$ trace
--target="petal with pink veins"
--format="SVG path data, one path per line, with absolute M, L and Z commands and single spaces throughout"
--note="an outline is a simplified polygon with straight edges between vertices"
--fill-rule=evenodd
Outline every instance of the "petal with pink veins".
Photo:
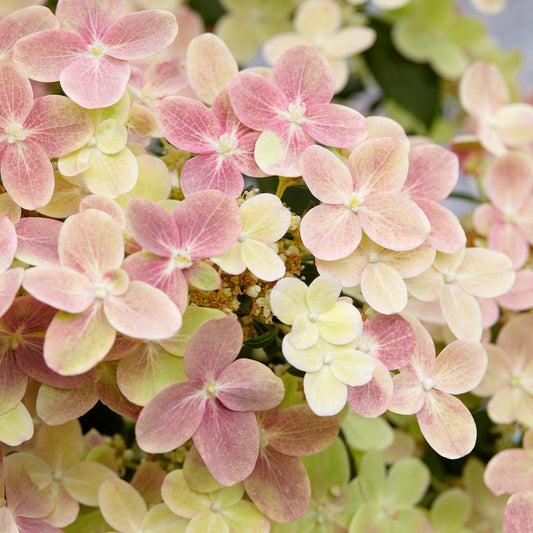
M 55 308 L 70 313 L 80 313 L 86 310 L 95 300 L 95 288 L 93 283 L 82 274 L 72 269 L 63 267 L 50 265 L 31 268 L 25 271 L 23 286 L 34 298 Z
M 142 247 L 149 252 L 166 258 L 170 258 L 174 252 L 180 249 L 183 245 L 181 240 L 180 233 L 171 216 L 165 208 L 155 202 L 141 198 L 132 198 L 128 203 L 125 213 L 126 223 L 127 230 L 138 243 Z
M 205 33 L 192 39 L 187 49 L 186 60 L 186 68 L 191 87 L 196 94 L 205 104 L 212 105 L 220 91 L 235 77 L 239 69 L 236 61 L 226 44 L 217 36 L 211 33 Z
M 94 209 L 87 210 L 71 216 L 64 222 L 59 236 L 58 249 L 61 265 L 82 273 L 93 282 L 101 282 L 107 272 L 120 267 L 124 257 L 124 248 L 122 230 L 116 221 L 104 212 Z
M 260 132 L 251 132 L 238 138 L 238 145 L 236 149 L 232 154 L 232 157 L 239 170 L 245 175 L 253 177 L 265 177 L 269 175 L 260 169 L 255 160 L 254 154 L 256 142 L 260 135 Z
M 211 381 L 215 381 L 225 368 L 235 360 L 242 346 L 243 338 L 242 328 L 235 319 L 228 317 L 213 319 L 202 324 L 195 332 L 187 344 L 184 357 L 184 370 L 189 379 L 195 379 L 207 383 Z
M 450 394 L 462 394 L 470 391 L 476 387 L 480 382 L 485 373 L 487 366 L 487 354 L 481 343 L 473 341 L 456 340 L 445 347 L 436 359 L 433 368 L 431 377 L 435 388 Z
M 183 245 L 193 259 L 207 258 L 218 255 L 228 250 L 236 243 L 241 231 L 242 223 L 240 211 L 236 201 L 220 191 L 208 190 L 190 196 L 178 204 L 173 210 L 171 215 L 179 229 Z
M 84 373 L 92 368 L 103 359 L 112 346 L 117 332 L 109 323 L 100 304 L 95 304 L 86 311 L 79 314 L 72 314 L 60 311 L 55 316 L 46 332 L 44 347 L 44 357 L 48 366 L 61 375 L 72 375 Z
M 62 227 L 62 222 L 55 220 L 38 217 L 29 217 L 20 219 L 15 225 L 17 235 L 17 247 L 16 258 L 30 265 L 59 265 L 59 258 L 57 249 L 58 243 L 59 233 Z
M 214 399 L 206 402 L 205 412 L 201 422 L 193 436 L 193 441 L 206 465 L 214 479 L 223 485 L 230 486 L 242 481 L 250 475 L 255 466 L 259 451 L 259 432 L 254 412 L 237 412 L 229 410 L 222 405 L 218 400 Z
M 370 239 L 385 248 L 398 251 L 411 250 L 421 245 L 429 234 L 430 230 L 430 223 L 421 209 L 411 200 L 399 194 L 390 194 L 386 193 L 368 197 L 360 207 L 357 213 L 361 226 Z
M 54 172 L 49 159 L 45 152 L 38 144 L 31 142 L 19 142 L 8 145 L 1 160 L 2 178 L 2 183 L 12 199 L 24 209 L 33 210 L 45 206 L 52 197 L 54 186 Z
M 363 385 L 354 387 L 348 386 L 348 404 L 351 409 L 357 413 L 367 418 L 374 418 L 381 415 L 388 409 L 393 393 L 393 383 L 390 373 L 384 365 L 377 359 L 372 379 L 367 383 Z
M 409 196 L 417 201 L 421 199 L 439 202 L 445 199 L 450 194 L 456 183 L 459 175 L 459 162 L 456 155 L 442 146 L 434 144 L 426 144 L 418 146 L 413 146 L 409 152 L 409 169 L 407 179 L 405 183 L 404 190 L 408 192 Z
M 232 106 L 239 119 L 247 126 L 255 130 L 261 131 L 284 119 L 288 115 L 289 101 L 283 91 L 271 81 L 260 75 L 252 72 L 244 71 L 235 76 L 228 84 L 228 88 Z
M 105 34 L 102 39 L 105 46 L 105 54 L 121 60 L 134 60 L 143 59 L 158 53 L 172 43 L 178 33 L 178 27 L 175 15 L 168 11 L 157 9 L 151 9 L 128 14 L 122 17 L 113 24 Z
M 408 154 L 403 145 L 397 139 L 384 137 L 386 138 L 371 139 L 359 144 L 352 152 L 348 160 L 348 167 L 353 178 L 355 192 L 362 198 L 384 193 L 399 193 L 406 180 L 408 169 Z
M 0 92 L 1 96 L 0 117 L 0 125 L 2 130 L 11 125 L 21 125 L 25 120 L 32 108 L 33 104 L 33 92 L 29 81 L 10 61 L 0 61 Z
M 327 149 L 317 145 L 313 145 L 305 150 L 300 160 L 300 168 L 305 182 L 312 194 L 322 202 L 329 204 L 343 204 L 346 202 L 353 190 L 352 178 L 346 166 L 340 158 Z
M 461 401 L 453 396 L 437 390 L 432 390 L 426 397 L 426 401 L 423 407 L 417 415 L 417 419 L 422 433 L 430 446 L 440 455 L 449 459 L 455 459 L 467 455 L 474 447 L 477 434 L 476 426 L 471 414 Z
M 126 0 L 99 0 L 99 2 L 79 0 L 62 0 L 56 10 L 56 15 L 60 22 L 62 27 L 79 34 L 89 43 L 93 41 L 102 39 L 114 22 L 124 16 L 126 11 Z
M 307 108 L 302 127 L 315 141 L 325 145 L 343 148 L 347 148 L 358 144 L 366 138 L 368 131 L 365 119 L 360 113 L 349 107 L 336 104 L 318 104 Z
M 392 412 L 404 415 L 410 415 L 418 413 L 422 408 L 426 401 L 426 395 L 421 385 L 420 381 L 414 374 L 409 371 L 401 371 L 393 377 L 393 394 L 388 409 Z
M 256 161 L 260 169 L 269 175 L 280 175 L 288 177 L 296 177 L 301 175 L 301 171 L 299 167 L 300 158 L 306 148 L 314 144 L 313 140 L 303 129 L 299 124 L 291 121 L 280 121 L 271 125 L 263 131 L 257 140 L 255 147 L 254 154 Z
M 350 210 L 342 206 L 321 204 L 308 211 L 302 219 L 300 230 L 303 243 L 316 258 L 329 261 L 345 258 L 356 249 L 362 238 L 362 232 L 358 217 Z
M 369 263 L 362 273 L 361 282 L 361 290 L 365 299 L 370 306 L 380 313 L 387 314 L 397 313 L 403 310 L 407 303 L 407 289 L 403 280 L 396 270 L 386 264 L 380 263 Z
M 274 65 L 272 72 L 272 82 L 283 91 L 290 103 L 299 104 L 303 102 L 308 107 L 313 105 L 329 103 L 334 93 L 335 83 L 331 69 L 325 57 L 317 50 L 311 46 L 299 45 L 288 50 L 279 57 Z
M 496 454 L 487 464 L 484 475 L 484 481 L 486 485 L 494 494 L 499 495 L 506 493 L 512 494 L 527 491 L 533 491 L 533 479 L 531 475 L 533 468 L 533 458 L 522 449 L 505 449 Z
M 271 519 L 280 522 L 291 522 L 304 515 L 309 506 L 311 498 L 311 488 L 306 469 L 300 460 L 296 457 L 291 457 L 277 451 L 268 445 L 260 451 L 259 457 L 252 473 L 244 482 L 247 493 L 254 504 Z
M 24 124 L 26 130 L 27 139 L 39 144 L 50 158 L 63 156 L 84 146 L 93 135 L 94 128 L 90 114 L 86 110 L 81 108 L 69 99 L 59 95 L 48 95 L 36 99 L 32 109 Z
M 249 359 L 238 359 L 223 370 L 216 380 L 216 396 L 225 407 L 234 411 L 257 411 L 269 409 L 277 406 L 283 398 L 284 390 L 281 380 L 265 365 Z
M 113 58 L 104 54 L 99 57 L 88 55 L 77 58 L 62 70 L 59 77 L 62 88 L 66 95 L 79 105 L 88 109 L 108 107 L 119 101 L 126 89 L 130 73 L 130 67 L 127 62 Z
M 18 366 L 13 351 L 4 347 L 0 353 L 0 382 L 5 384 L 9 383 L 9 386 L 3 386 L 0 391 L 0 414 L 3 414 L 17 406 L 22 399 L 26 391 L 28 377 Z
M 232 159 L 214 152 L 214 153 L 198 155 L 188 160 L 183 167 L 180 176 L 180 186 L 185 197 L 189 197 L 194 194 L 208 190 L 217 190 L 233 198 L 238 197 L 242 192 L 244 185 L 244 178 L 236 164 Z
M 13 60 L 26 76 L 36 81 L 47 82 L 59 81 L 61 72 L 72 63 L 87 54 L 87 42 L 76 34 L 65 29 L 54 29 L 37 32 L 18 40 L 14 47 L 13 54 Z
M 196 382 L 180 382 L 168 386 L 154 396 L 142 410 L 137 421 L 135 431 L 137 441 L 141 449 L 149 453 L 164 453 L 172 450 L 182 445 L 196 432 L 204 414 L 208 401 L 202 390 L 201 384 Z
M 490 165 L 488 169 L 485 183 L 486 193 L 492 204 L 503 213 L 516 213 L 522 209 L 531 193 L 533 186 L 533 173 L 527 160 L 519 154 L 510 153 L 496 158 Z
M 521 488 L 518 494 L 513 494 L 509 499 L 505 509 L 503 520 L 503 533 L 527 533 L 533 530 L 533 494 L 531 491 L 527 492 L 523 492 Z
M 464 230 L 455 214 L 439 204 L 431 200 L 417 200 L 416 203 L 423 211 L 430 223 L 431 229 L 429 235 L 429 241 L 431 245 L 441 252 L 451 254 L 458 252 L 466 245 L 466 236 Z
M 179 96 L 169 96 L 160 103 L 155 113 L 156 118 L 166 139 L 176 147 L 189 152 L 199 154 L 209 154 L 216 150 L 219 139 L 223 132 L 220 124 L 213 112 L 199 101 Z
M 513 268 L 517 269 L 523 266 L 526 262 L 529 256 L 530 250 L 529 244 L 523 232 L 517 225 L 508 223 L 497 223 L 492 227 L 487 241 L 490 249 L 504 254 L 511 259 Z

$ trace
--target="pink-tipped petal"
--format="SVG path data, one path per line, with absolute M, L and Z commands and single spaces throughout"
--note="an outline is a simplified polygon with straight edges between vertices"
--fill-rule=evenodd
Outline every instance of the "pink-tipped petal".
M 333 96 L 335 88 L 335 83 L 331 69 L 325 57 L 317 50 L 309 46 L 299 45 L 287 50 L 276 62 L 272 71 L 272 80 L 285 94 L 290 102 L 296 104 L 305 103 L 308 107 L 317 104 L 324 104 L 329 102 Z
M 305 150 L 300 160 L 300 167 L 304 181 L 313 195 L 323 202 L 329 204 L 343 204 L 353 191 L 353 186 L 351 176 L 346 166 L 340 158 L 327 149 L 317 145 L 313 145 Z
M 243 480 L 249 476 L 255 467 L 259 451 L 259 432 L 254 412 L 237 412 L 229 410 L 216 400 L 207 402 L 203 418 L 197 430 L 193 436 L 193 441 L 212 476 L 222 485 L 230 486 Z
M 364 117 L 352 108 L 335 104 L 320 104 L 312 106 L 305 111 L 305 119 L 302 123 L 303 129 L 317 142 L 330 146 L 343 148 L 347 148 L 358 144 L 366 138 L 368 130 Z
M 178 27 L 175 15 L 168 11 L 156 9 L 152 9 L 129 14 L 116 21 L 102 38 L 105 45 L 105 53 L 120 60 L 133 60 L 146 58 L 159 52 L 172 43 L 178 33 Z
M 156 110 L 155 115 L 164 135 L 168 141 L 178 148 L 192 153 L 205 154 L 215 151 L 218 140 L 223 132 L 219 122 L 212 111 L 199 101 L 179 96 L 169 96 L 160 103 Z
M 356 248 L 361 240 L 362 232 L 356 215 L 343 206 L 322 204 L 309 210 L 302 220 L 300 229 L 303 242 L 312 254 L 319 259 L 330 261 L 344 258 L 351 254 Z
M 103 54 L 99 57 L 92 56 L 83 56 L 76 59 L 61 71 L 60 78 L 61 86 L 67 96 L 80 106 L 90 109 L 108 107 L 118 102 L 125 92 L 130 74 L 130 67 L 128 63 Z
M 503 307 L 515 311 L 523 311 L 533 307 L 533 271 L 529 270 L 522 270 L 517 272 L 515 282 L 509 291 L 497 298 L 498 303 Z
M 242 192 L 244 185 L 244 178 L 236 164 L 232 159 L 223 156 L 217 153 L 196 156 L 188 160 L 183 167 L 180 176 L 180 186 L 185 197 L 189 197 L 194 194 L 207 190 L 217 190 L 233 198 L 238 197 Z
M 87 43 L 75 33 L 62 29 L 46 30 L 29 35 L 17 41 L 14 48 L 13 55 L 14 62 L 20 67 L 24 74 L 34 80 L 44 82 L 53 82 L 59 80 L 61 72 L 69 65 L 87 53 Z
M 207 400 L 201 389 L 200 385 L 196 382 L 180 382 L 168 386 L 151 399 L 141 412 L 135 428 L 136 438 L 140 448 L 149 453 L 164 453 L 172 450 L 186 442 L 194 434 L 202 420 L 205 411 Z
M 144 282 L 138 281 L 131 281 L 126 292 L 119 296 L 109 296 L 104 301 L 104 310 L 109 323 L 118 331 L 130 337 L 152 340 L 156 340 L 170 337 L 178 331 L 182 323 L 181 314 L 168 296 L 158 289 Z
M 193 259 L 213 257 L 229 250 L 237 241 L 242 228 L 241 214 L 238 205 L 234 199 L 219 191 L 207 190 L 190 196 L 176 206 L 171 215 L 179 229 L 183 245 L 187 248 L 188 252 Z
M 522 449 L 506 449 L 496 454 L 488 463 L 485 470 L 484 479 L 486 486 L 496 495 L 507 493 L 513 494 L 525 491 L 533 491 L 533 481 L 531 477 L 531 473 L 533 468 L 533 458 Z

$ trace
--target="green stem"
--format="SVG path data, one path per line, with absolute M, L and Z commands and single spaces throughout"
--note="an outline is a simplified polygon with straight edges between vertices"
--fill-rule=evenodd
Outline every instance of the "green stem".
M 481 201 L 480 199 L 473 196 L 465 193 L 453 192 L 448 197 L 448 198 L 452 198 L 465 200 L 474 203 L 478 204 L 482 202 Z

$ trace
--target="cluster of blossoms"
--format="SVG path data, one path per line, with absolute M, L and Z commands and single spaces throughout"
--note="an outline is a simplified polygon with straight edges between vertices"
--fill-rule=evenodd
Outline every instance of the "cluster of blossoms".
M 272 67 L 241 69 L 233 52 L 217 34 L 204 32 L 197 16 L 186 6 L 142 10 L 141 0 L 58 0 L 55 12 L 39 4 L 21 8 L 0 19 L 0 531 L 10 533 L 65 533 L 258 532 L 487 532 L 526 533 L 533 513 L 533 262 L 533 106 L 512 101 L 506 82 L 495 64 L 470 60 L 470 42 L 440 45 L 457 59 L 441 75 L 457 81 L 460 103 L 472 119 L 468 133 L 454 137 L 451 151 L 425 137 L 409 137 L 397 121 L 381 116 L 367 117 L 334 99 L 350 79 L 349 58 L 373 46 L 377 32 L 365 24 L 355 0 L 343 6 L 360 15 L 347 23 L 337 2 L 309 0 L 292 9 L 294 28 L 264 29 L 263 52 Z M 495 453 L 486 468 L 473 457 L 465 464 L 462 479 L 439 479 L 420 458 L 426 444 L 445 459 L 460 459 L 474 450 L 478 430 L 472 412 L 477 406 L 503 434 L 522 437 L 523 447 Z M 417 27 L 425 0 L 374 0 L 374 5 L 398 18 L 392 34 L 400 50 L 414 47 L 405 35 Z M 475 174 L 481 199 L 468 223 L 444 206 L 461 172 Z M 124 440 L 81 429 L 99 400 L 125 424 Z M 215 28 L 221 36 L 238 26 L 239 2 L 226 0 L 228 11 Z M 475 5 L 490 12 L 503 8 L 503 2 L 476 0 Z M 288 192 L 305 194 L 310 203 L 297 210 Z

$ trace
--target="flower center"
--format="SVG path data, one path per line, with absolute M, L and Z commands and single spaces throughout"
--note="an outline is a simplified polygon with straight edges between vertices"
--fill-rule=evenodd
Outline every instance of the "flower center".
M 289 103 L 289 120 L 294 123 L 298 124 L 302 124 L 305 119 L 306 104 L 302 102 L 303 103 L 297 104 Z
M 362 204 L 364 203 L 364 198 L 360 198 L 355 192 L 350 195 L 348 199 L 344 204 L 344 206 L 354 212 L 357 212 Z
M 105 47 L 102 43 L 98 43 L 98 42 L 88 46 L 88 49 L 91 54 L 95 57 L 99 57 L 104 53 Z
M 227 156 L 231 155 L 236 149 L 238 145 L 238 141 L 237 139 L 226 134 L 222 134 L 218 142 L 217 153 L 222 155 Z
M 98 299 L 104 299 L 108 297 L 110 293 L 110 291 L 109 282 L 105 281 L 103 282 L 98 282 L 94 284 L 95 296 Z
M 519 386 L 522 380 L 522 376 L 518 374 L 514 374 L 511 379 L 511 384 L 514 386 Z
M 368 258 L 368 262 L 371 263 L 375 263 L 379 261 L 379 258 L 378 253 L 374 252 L 373 252 L 369 254 Z
M 88 148 L 89 147 L 93 147 L 96 146 L 97 142 L 96 137 L 92 137 L 87 143 Z
M 511 224 L 515 223 L 517 216 L 517 214 L 513 212 L 505 214 L 504 219 L 506 222 Z
M 317 315 L 315 313 L 311 312 L 308 315 L 308 317 L 309 321 L 313 322 L 313 323 L 317 321 L 318 319 Z
M 444 280 L 446 284 L 451 284 L 455 282 L 457 278 L 456 274 L 453 271 L 452 273 L 444 274 Z
M 216 384 L 216 383 L 210 381 L 204 385 L 204 391 L 207 396 L 212 398 L 216 396 L 217 389 Z
M 433 388 L 434 384 L 433 379 L 429 377 L 424 379 L 421 382 L 422 388 L 427 392 L 431 390 Z
M 8 137 L 7 139 L 8 143 L 12 144 L 18 141 L 24 141 L 26 137 L 22 124 L 13 124 L 6 127 L 5 131 Z
M 325 355 L 323 359 L 323 364 L 328 366 L 332 364 L 334 360 L 331 354 L 329 354 L 329 353 Z
M 171 260 L 172 266 L 179 269 L 183 269 L 190 268 L 193 264 L 193 262 L 189 255 L 186 251 L 181 251 L 176 253 L 172 256 Z

